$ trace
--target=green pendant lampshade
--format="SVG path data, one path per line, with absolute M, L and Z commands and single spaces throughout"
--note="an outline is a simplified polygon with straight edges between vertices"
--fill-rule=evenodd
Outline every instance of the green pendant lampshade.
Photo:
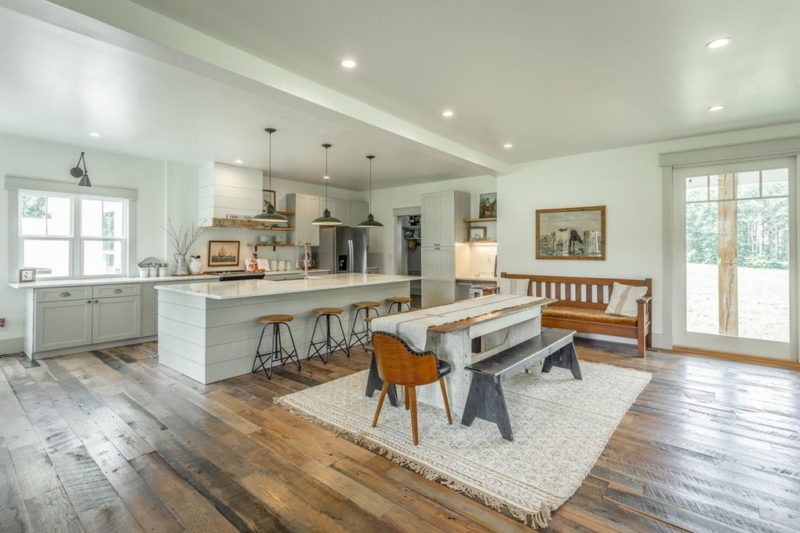
M 374 155 L 368 155 L 366 156 L 369 161 L 370 190 L 369 211 L 370 211 L 367 219 L 359 223 L 358 227 L 370 228 L 379 227 L 383 227 L 383 224 L 376 220 L 371 212 L 372 188 L 372 162 L 375 157 Z
M 332 145 L 328 143 L 322 145 L 325 149 L 325 173 L 324 177 L 325 185 L 325 207 L 323 215 L 313 220 L 311 225 L 324 226 L 335 226 L 343 224 L 341 220 L 332 216 L 327 206 L 328 190 L 328 182 L 330 178 L 328 172 L 328 150 Z
M 257 215 L 254 216 L 253 219 L 267 222 L 282 223 L 288 222 L 288 217 L 285 216 L 276 212 L 274 206 L 270 203 L 268 203 L 265 210 Z M 269 189 L 272 190 L 272 184 L 271 143 L 272 134 L 276 132 L 276 128 L 266 128 L 265 130 L 269 135 Z

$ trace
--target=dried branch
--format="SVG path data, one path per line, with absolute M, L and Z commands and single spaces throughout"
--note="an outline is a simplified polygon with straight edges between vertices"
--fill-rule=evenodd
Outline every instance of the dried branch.
M 168 217 L 168 224 L 166 228 L 161 227 L 166 233 L 170 244 L 178 255 L 187 255 L 191 247 L 197 240 L 200 236 L 207 228 L 202 225 L 196 226 L 193 222 L 189 228 L 184 228 L 182 224 L 177 230 L 171 221 Z

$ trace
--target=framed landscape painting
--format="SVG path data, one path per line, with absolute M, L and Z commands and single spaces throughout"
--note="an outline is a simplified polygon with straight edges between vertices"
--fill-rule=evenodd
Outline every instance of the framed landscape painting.
M 586 207 L 536 210 L 536 259 L 551 260 L 606 260 L 605 206 Z
M 209 241 L 208 246 L 208 267 L 239 266 L 239 253 L 240 241 Z
M 497 195 L 496 191 L 491 193 L 481 193 L 479 197 L 479 218 L 497 218 Z

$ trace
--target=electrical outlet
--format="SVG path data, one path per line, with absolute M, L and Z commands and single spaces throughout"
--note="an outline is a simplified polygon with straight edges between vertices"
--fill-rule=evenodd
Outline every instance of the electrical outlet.
M 6 318 L 0 318 L 0 331 L 5 331 L 6 329 Z

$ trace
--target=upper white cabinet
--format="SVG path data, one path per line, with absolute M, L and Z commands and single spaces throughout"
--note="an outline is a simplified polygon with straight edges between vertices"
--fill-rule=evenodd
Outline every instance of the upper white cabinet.
M 313 246 L 319 246 L 319 230 L 318 226 L 313 226 L 312 221 L 320 216 L 320 199 L 318 196 L 292 193 L 286 196 L 287 206 L 287 210 L 294 212 L 295 244 L 302 244 L 307 243 Z
M 462 219 L 469 217 L 470 201 L 470 194 L 459 191 L 444 191 L 424 194 L 423 193 L 421 210 L 422 218 L 422 248 L 437 246 L 453 246 L 456 242 L 466 241 L 466 229 Z

